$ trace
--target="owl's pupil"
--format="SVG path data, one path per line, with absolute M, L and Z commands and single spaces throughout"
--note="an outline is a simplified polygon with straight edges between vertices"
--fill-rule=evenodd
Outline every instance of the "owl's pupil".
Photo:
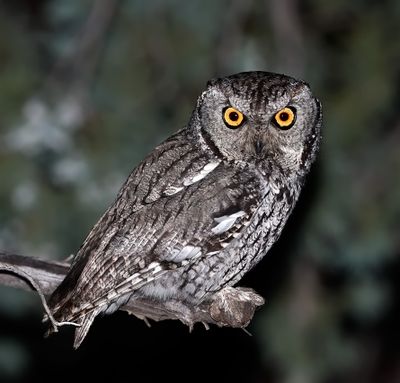
M 229 114 L 229 118 L 233 121 L 237 121 L 239 118 L 239 117 L 238 113 L 234 112 L 232 112 Z
M 279 117 L 280 117 L 280 120 L 285 122 L 286 121 L 290 120 L 289 119 L 289 114 L 285 112 L 282 112 Z

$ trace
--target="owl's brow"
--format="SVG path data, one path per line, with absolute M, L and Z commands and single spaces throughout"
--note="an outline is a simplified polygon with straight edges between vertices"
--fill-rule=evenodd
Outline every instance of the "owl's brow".
M 264 109 L 268 99 L 266 96 L 266 92 L 269 90 L 266 86 L 265 82 L 259 81 L 256 87 L 249 88 L 247 92 L 249 99 L 252 100 L 250 104 L 251 109 L 257 110 Z
M 251 99 L 250 108 L 256 111 L 265 110 L 267 105 L 270 101 L 275 101 L 282 98 L 288 93 L 286 88 L 289 83 L 268 83 L 261 81 L 259 81 L 256 87 L 249 87 L 246 93 L 249 100 Z
M 300 82 L 300 81 L 295 84 L 293 84 L 290 94 L 291 98 L 292 98 L 298 95 L 302 92 L 304 88 L 309 88 L 308 84 L 304 82 Z

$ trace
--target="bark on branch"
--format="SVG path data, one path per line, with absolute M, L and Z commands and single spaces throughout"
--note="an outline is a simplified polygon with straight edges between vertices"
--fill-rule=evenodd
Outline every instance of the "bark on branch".
M 264 304 L 264 299 L 251 289 L 226 287 L 214 295 L 213 299 L 200 305 L 189 305 L 178 301 L 158 302 L 144 298 L 129 302 L 120 308 L 144 320 L 151 319 L 157 321 L 169 319 L 179 320 L 192 328 L 196 322 L 202 322 L 208 329 L 208 324 L 214 324 L 218 326 L 223 326 L 244 328 L 249 324 L 257 307 Z M 49 296 L 63 279 L 68 271 L 69 265 L 65 263 L 46 260 L 2 252 L 0 250 L 0 285 L 10 286 L 27 290 L 37 290 L 43 301 L 45 296 Z

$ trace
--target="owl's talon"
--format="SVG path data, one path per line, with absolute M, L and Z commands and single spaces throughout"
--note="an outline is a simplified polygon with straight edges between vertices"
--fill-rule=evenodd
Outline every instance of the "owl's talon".
M 150 322 L 147 317 L 144 317 L 142 318 L 145 323 L 149 329 L 150 328 L 152 327 Z
M 207 331 L 208 329 L 209 331 L 210 327 L 207 322 L 202 321 L 201 323 L 202 323 Z
M 242 330 L 248 335 L 252 337 L 253 336 L 250 332 L 250 331 L 247 330 L 247 328 L 242 327 Z

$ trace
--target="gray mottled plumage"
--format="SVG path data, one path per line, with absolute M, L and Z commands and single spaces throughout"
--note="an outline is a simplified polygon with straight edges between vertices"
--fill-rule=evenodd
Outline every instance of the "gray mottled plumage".
M 196 304 L 208 299 L 225 287 L 232 286 L 264 256 L 277 239 L 299 195 L 304 179 L 315 157 L 319 145 L 321 121 L 321 109 L 318 100 L 314 98 L 307 84 L 286 76 L 264 72 L 248 72 L 210 81 L 198 101 L 188 125 L 155 148 L 133 171 L 121 189 L 115 201 L 91 231 L 78 252 L 65 279 L 52 295 L 49 304 L 55 320 L 75 322 L 82 326 L 76 329 L 75 347 L 79 346 L 95 317 L 102 312 L 112 312 L 128 300 L 144 296 L 165 301 L 172 298 Z M 277 124 L 274 115 L 283 108 L 290 108 L 295 113 L 292 127 L 282 128 Z M 224 111 L 231 106 L 243 114 L 243 122 L 237 127 L 228 125 L 224 119 Z M 232 118 L 237 120 L 237 114 L 231 114 Z

